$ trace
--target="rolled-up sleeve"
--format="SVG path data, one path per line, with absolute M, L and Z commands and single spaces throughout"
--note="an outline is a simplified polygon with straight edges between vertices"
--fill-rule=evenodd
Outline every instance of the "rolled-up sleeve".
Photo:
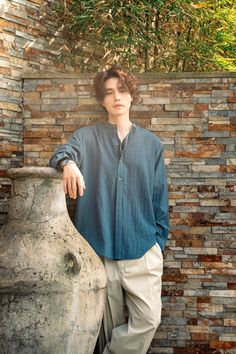
M 82 154 L 83 149 L 79 136 L 78 131 L 77 131 L 70 137 L 69 142 L 59 147 L 52 156 L 49 161 L 49 166 L 54 168 L 59 169 L 58 162 L 65 158 L 70 158 L 68 159 L 72 160 L 80 167 L 82 160 L 83 152 Z

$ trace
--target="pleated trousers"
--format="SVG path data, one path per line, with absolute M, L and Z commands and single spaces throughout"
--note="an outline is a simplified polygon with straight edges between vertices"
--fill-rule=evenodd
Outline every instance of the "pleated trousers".
M 130 260 L 124 260 L 116 261 L 105 258 L 102 258 L 107 274 L 107 288 L 105 310 L 99 337 L 98 345 L 100 354 L 146 354 L 155 333 L 161 321 L 161 309 L 162 305 L 161 300 L 162 275 L 163 271 L 163 258 L 161 250 L 157 243 L 152 248 L 145 253 L 141 258 Z

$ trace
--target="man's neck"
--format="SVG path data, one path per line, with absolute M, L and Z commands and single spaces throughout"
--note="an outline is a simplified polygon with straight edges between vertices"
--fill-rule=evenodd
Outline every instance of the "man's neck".
M 123 116 L 119 116 L 121 117 L 109 117 L 108 121 L 109 123 L 117 126 L 117 130 L 118 136 L 121 142 L 124 140 L 124 139 L 129 133 L 132 127 L 132 123 L 129 118 L 129 116 L 125 117 Z

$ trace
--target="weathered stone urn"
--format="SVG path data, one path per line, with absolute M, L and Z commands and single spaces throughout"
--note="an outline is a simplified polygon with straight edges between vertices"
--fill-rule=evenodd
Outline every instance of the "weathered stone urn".
M 65 197 L 62 186 L 62 174 L 51 168 L 26 167 L 8 170 L 13 182 L 9 217 L 9 221 L 1 231 L 0 242 L 0 354 L 89 354 L 93 352 L 102 317 L 106 279 L 104 268 L 99 258 L 84 238 L 77 232 L 70 219 L 67 212 Z

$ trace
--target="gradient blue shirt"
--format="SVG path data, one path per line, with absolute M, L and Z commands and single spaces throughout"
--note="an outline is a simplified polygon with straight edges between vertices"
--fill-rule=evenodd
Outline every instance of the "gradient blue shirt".
M 57 168 L 60 160 L 66 157 L 75 161 L 84 177 L 86 188 L 83 197 L 78 197 L 76 203 L 75 226 L 95 250 L 97 254 L 115 260 L 139 258 L 157 242 L 163 251 L 168 235 L 168 199 L 167 184 L 162 146 L 158 137 L 154 134 L 134 124 L 131 131 L 121 144 L 117 132 L 117 127 L 107 122 L 77 129 L 67 144 L 60 146 L 50 160 L 50 166 Z

